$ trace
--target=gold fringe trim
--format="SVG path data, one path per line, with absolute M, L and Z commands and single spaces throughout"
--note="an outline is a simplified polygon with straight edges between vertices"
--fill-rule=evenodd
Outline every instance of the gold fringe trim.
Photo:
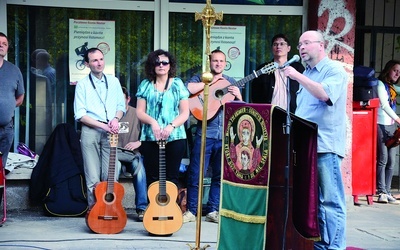
M 321 237 L 313 237 L 309 238 L 306 239 L 314 241 L 316 241 L 314 242 L 321 241 Z
M 260 224 L 265 224 L 266 222 L 266 216 L 258 216 L 241 214 L 233 211 L 231 210 L 223 209 L 219 211 L 219 214 L 222 216 L 234 219 L 234 220 L 243 222 L 247 223 Z
M 269 188 L 268 186 L 256 185 L 250 185 L 246 184 L 238 183 L 233 182 L 222 179 L 222 183 L 229 184 L 229 185 L 239 187 L 251 189 L 264 189 L 268 190 Z

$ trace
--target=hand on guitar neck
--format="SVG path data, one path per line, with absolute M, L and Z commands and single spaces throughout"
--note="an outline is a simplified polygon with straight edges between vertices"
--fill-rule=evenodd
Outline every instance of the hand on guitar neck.
M 279 65 L 274 62 L 266 65 L 259 70 L 255 71 L 251 74 L 233 84 L 232 84 L 225 79 L 224 78 L 214 79 L 212 83 L 210 83 L 209 88 L 208 106 L 207 115 L 207 121 L 214 117 L 222 105 L 229 101 L 233 101 L 236 97 L 227 89 L 233 85 L 243 89 L 246 83 L 257 77 L 262 74 L 269 74 L 273 72 L 277 69 Z M 189 98 L 189 108 L 193 116 L 198 120 L 202 120 L 203 115 L 204 93 L 204 84 L 194 83 L 189 83 L 188 88 L 189 92 L 193 94 Z
M 178 195 L 178 190 L 175 184 L 169 181 L 166 181 L 166 168 L 165 149 L 166 141 L 159 141 L 159 181 L 152 183 L 148 189 L 149 205 L 144 213 L 143 222 L 145 229 L 150 233 L 156 235 L 170 235 L 180 229 L 183 223 L 182 211 L 176 202 Z

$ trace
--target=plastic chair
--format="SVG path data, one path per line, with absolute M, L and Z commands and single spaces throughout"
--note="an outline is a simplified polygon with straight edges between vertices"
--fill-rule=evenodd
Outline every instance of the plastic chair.
M 0 152 L 0 204 L 2 199 L 3 201 L 3 217 L 0 223 L 0 227 L 6 220 L 6 203 L 7 205 L 6 198 L 6 182 L 5 173 L 5 169 L 3 165 L 2 158 L 2 152 Z M 1 192 L 2 190 L 2 194 Z

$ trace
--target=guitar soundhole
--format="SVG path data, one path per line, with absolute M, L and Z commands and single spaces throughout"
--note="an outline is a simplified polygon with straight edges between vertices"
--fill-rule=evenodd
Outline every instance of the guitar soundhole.
M 108 202 L 112 202 L 114 199 L 114 195 L 111 193 L 107 193 L 105 196 L 105 201 Z
M 157 198 L 157 203 L 162 206 L 163 205 L 165 205 L 169 203 L 169 196 L 167 195 L 158 195 Z
M 223 90 L 220 89 L 215 91 L 215 95 L 218 99 L 222 99 L 224 95 L 224 94 Z

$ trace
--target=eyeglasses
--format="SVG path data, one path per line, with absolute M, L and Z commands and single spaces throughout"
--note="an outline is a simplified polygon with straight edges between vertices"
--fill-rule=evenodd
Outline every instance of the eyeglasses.
M 163 61 L 165 60 L 161 61 L 156 61 L 155 64 L 156 66 L 160 66 L 162 64 L 164 66 L 168 65 L 169 63 L 169 61 Z
M 274 48 L 275 47 L 278 47 L 280 44 L 280 46 L 284 46 L 288 44 L 285 42 L 281 42 L 279 43 L 273 43 Z
M 298 43 L 297 47 L 298 51 L 302 45 L 307 46 L 312 43 L 321 43 L 321 41 L 310 41 L 306 40 L 306 41 Z

